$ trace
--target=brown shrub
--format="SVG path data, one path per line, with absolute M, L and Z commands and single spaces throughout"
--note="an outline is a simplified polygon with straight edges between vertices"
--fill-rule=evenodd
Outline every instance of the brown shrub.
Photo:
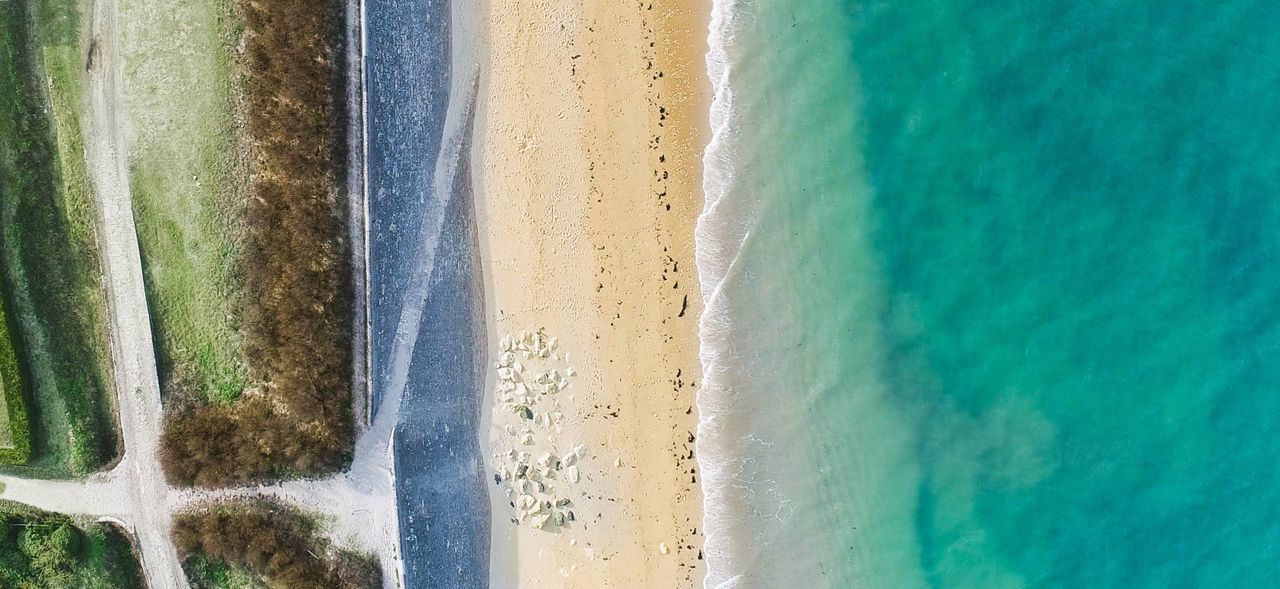
M 252 151 L 250 197 L 247 207 L 245 349 L 252 375 L 264 387 L 229 405 L 176 408 L 165 429 L 162 457 L 169 479 L 177 485 L 228 486 L 287 476 L 313 476 L 340 470 L 350 459 L 354 433 L 351 412 L 351 350 L 352 290 L 344 192 L 346 143 L 343 83 L 342 5 L 336 0 L 243 0 L 238 4 L 246 25 L 247 127 Z
M 268 587 L 293 588 L 372 589 L 381 586 L 381 571 L 371 559 L 349 552 L 331 550 L 326 541 L 318 535 L 312 520 L 295 509 L 268 500 L 243 500 L 219 503 L 174 516 L 173 538 L 180 556 L 186 561 L 199 556 L 246 570 L 258 576 Z

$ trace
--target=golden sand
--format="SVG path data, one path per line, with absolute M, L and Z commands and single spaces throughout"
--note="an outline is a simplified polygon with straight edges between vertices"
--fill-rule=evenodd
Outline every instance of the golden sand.
M 679 0 L 635 3 L 607 0 L 491 0 L 480 15 L 486 32 L 479 57 L 482 74 L 475 140 L 477 209 L 492 337 L 543 327 L 571 357 L 578 374 L 561 400 L 564 416 L 561 446 L 584 444 L 591 456 L 580 465 L 583 480 L 573 488 L 575 523 L 549 531 L 512 523 L 513 510 L 500 490 L 494 490 L 493 587 L 692 587 L 702 585 L 701 498 L 692 436 L 698 423 L 694 397 L 700 382 L 697 329 L 700 298 L 693 258 L 693 228 L 701 206 L 701 153 L 705 141 L 709 88 L 704 65 L 707 7 Z M 496 426 L 489 434 L 494 449 L 510 443 Z

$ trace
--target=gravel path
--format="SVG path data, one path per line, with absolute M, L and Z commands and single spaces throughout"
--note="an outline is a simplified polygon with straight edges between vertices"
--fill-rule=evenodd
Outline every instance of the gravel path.
M 385 588 L 398 587 L 402 575 L 398 553 L 398 535 L 390 440 L 399 413 L 398 396 L 390 397 L 360 437 L 351 471 L 321 481 L 291 481 L 277 485 L 218 491 L 171 488 L 166 482 L 157 458 L 163 422 L 163 412 L 129 184 L 126 116 L 119 112 L 122 64 L 117 47 L 117 0 L 96 0 L 93 5 L 93 34 L 99 54 L 89 73 L 89 110 L 85 125 L 87 163 L 95 191 L 109 318 L 109 330 L 125 456 L 115 468 L 80 481 L 43 481 L 0 476 L 4 489 L 0 497 L 50 511 L 91 516 L 123 524 L 136 540 L 145 576 L 151 589 L 185 589 L 189 587 L 170 537 L 173 514 L 198 502 L 224 498 L 277 497 L 322 516 L 330 534 L 340 545 L 373 552 L 383 566 Z M 353 233 L 363 234 L 363 219 L 352 227 Z M 357 355 L 357 372 L 363 372 L 362 353 Z M 364 392 L 365 381 L 356 380 L 358 395 Z M 360 0 L 350 0 L 350 9 L 356 11 Z M 364 243 L 355 244 L 362 255 Z
M 169 538 L 174 503 L 173 496 L 156 459 L 163 417 L 138 244 L 129 189 L 125 130 L 118 112 L 122 66 L 116 42 L 117 0 L 97 0 L 93 6 L 92 32 L 98 48 L 98 57 L 89 73 L 89 111 L 86 120 L 86 156 L 94 191 L 100 228 L 100 247 L 108 305 L 109 333 L 125 458 L 113 469 L 80 482 L 25 481 L 6 477 L 3 497 L 48 510 L 115 518 L 127 524 L 141 550 L 143 569 L 152 588 L 188 587 L 176 551 Z

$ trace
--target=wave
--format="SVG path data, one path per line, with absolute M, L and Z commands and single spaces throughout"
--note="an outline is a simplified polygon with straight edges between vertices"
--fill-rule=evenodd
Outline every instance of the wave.
M 738 0 L 714 0 L 708 38 L 707 69 L 714 88 L 710 114 L 711 137 L 703 156 L 704 207 L 698 219 L 695 231 L 695 260 L 705 307 L 699 321 L 703 384 L 697 399 L 700 417 L 696 447 L 704 497 L 704 548 L 707 570 L 704 586 L 710 588 L 729 588 L 742 585 L 744 567 L 733 557 L 742 550 L 743 531 L 739 491 L 743 486 L 738 437 L 733 434 L 734 389 L 729 377 L 737 370 L 733 360 L 731 310 L 724 291 L 750 233 L 750 224 L 736 222 L 731 200 L 735 180 L 738 143 L 731 76 L 735 21 L 738 14 Z

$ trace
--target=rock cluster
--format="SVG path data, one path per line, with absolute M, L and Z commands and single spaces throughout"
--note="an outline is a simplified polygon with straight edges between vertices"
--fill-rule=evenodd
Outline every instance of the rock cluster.
M 588 451 L 580 444 L 567 451 L 559 451 L 558 437 L 562 432 L 563 415 L 558 395 L 569 387 L 569 378 L 577 374 L 568 364 L 569 354 L 560 355 L 557 338 L 548 336 L 541 329 L 536 332 L 527 331 L 502 337 L 494 367 L 497 373 L 494 418 L 495 426 L 501 424 L 503 435 L 498 438 L 499 449 L 493 456 L 496 467 L 495 483 L 504 487 L 518 523 L 547 530 L 570 525 L 576 519 L 570 494 L 572 486 L 582 478 L 578 468 Z M 564 371 L 553 365 L 563 363 Z

